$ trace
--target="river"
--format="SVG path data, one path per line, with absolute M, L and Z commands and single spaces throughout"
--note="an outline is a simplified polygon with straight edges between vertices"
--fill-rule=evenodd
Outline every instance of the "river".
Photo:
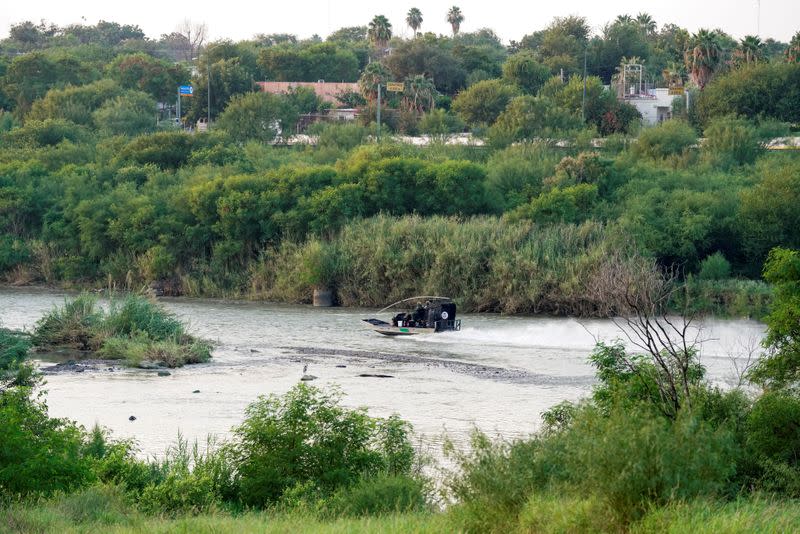
M 463 327 L 460 332 L 387 339 L 363 327 L 360 319 L 370 317 L 374 310 L 284 305 L 280 304 L 181 298 L 160 300 L 166 307 L 188 323 L 191 333 L 215 341 L 212 362 L 173 370 L 170 376 L 158 377 L 155 372 L 135 369 L 47 375 L 47 402 L 52 416 L 69 418 L 89 428 L 96 423 L 111 430 L 116 437 L 136 438 L 142 455 L 160 455 L 179 435 L 204 443 L 208 434 L 224 438 L 242 419 L 245 407 L 260 395 L 285 392 L 299 381 L 305 365 L 318 379 L 311 383 L 319 387 L 338 386 L 344 392 L 344 405 L 368 408 L 370 415 L 385 416 L 396 413 L 412 423 L 424 446 L 437 452 L 444 435 L 463 445 L 473 427 L 507 438 L 526 436 L 540 427 L 540 413 L 562 400 L 576 400 L 590 393 L 594 371 L 586 361 L 596 339 L 611 340 L 622 336 L 614 321 L 482 314 L 461 316 Z M 764 325 L 752 320 L 710 320 L 702 322 L 701 359 L 713 381 L 727 386 L 736 382 L 735 360 L 739 368 L 764 335 Z M 0 321 L 5 327 L 31 330 L 42 315 L 65 299 L 64 292 L 30 289 L 0 289 Z M 362 373 L 390 375 L 391 378 L 361 377 Z

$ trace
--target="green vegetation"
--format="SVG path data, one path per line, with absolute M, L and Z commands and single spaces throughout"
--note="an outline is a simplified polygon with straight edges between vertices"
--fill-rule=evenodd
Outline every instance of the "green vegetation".
M 492 30 L 460 31 L 465 14 L 456 6 L 448 12 L 452 37 L 421 32 L 426 14 L 412 7 L 407 18 L 416 38 L 398 39 L 388 18 L 377 14 L 368 25 L 343 28 L 322 41 L 281 34 L 259 35 L 248 41 L 203 43 L 204 28 L 185 25 L 177 32 L 149 41 L 138 27 L 102 22 L 95 26 L 60 26 L 27 22 L 15 24 L 0 45 L 0 275 L 6 283 L 133 289 L 149 285 L 166 294 L 309 301 L 311 288 L 329 285 L 342 303 L 372 305 L 405 292 L 437 291 L 454 297 L 467 310 L 593 314 L 611 313 L 600 292 L 576 303 L 589 278 L 603 270 L 610 250 L 656 260 L 663 269 L 678 269 L 686 298 L 672 300 L 697 312 L 762 317 L 771 292 L 758 284 L 764 261 L 772 247 L 797 248 L 798 154 L 765 152 L 763 142 L 790 133 L 797 114 L 795 46 L 749 36 L 737 42 L 719 30 L 690 33 L 675 25 L 658 26 L 648 14 L 617 17 L 593 37 L 584 17 L 563 17 L 505 47 Z M 688 85 L 695 106 L 675 105 L 676 119 L 642 129 L 637 110 L 617 96 L 627 91 L 619 74 L 630 64 L 645 64 L 649 86 Z M 177 350 L 169 339 L 155 339 L 145 352 L 139 342 L 97 334 L 89 323 L 65 334 L 63 342 L 94 349 L 134 362 Z M 254 91 L 254 79 L 358 82 L 358 90 L 336 95 L 337 103 L 324 102 L 308 87 L 277 95 Z M 378 89 L 390 81 L 403 82 L 402 92 L 382 92 L 383 133 L 427 134 L 432 143 L 422 148 L 387 139 L 374 145 Z M 174 86 L 190 82 L 196 92 L 184 102 L 187 126 L 209 118 L 213 123 L 205 133 L 182 131 L 173 121 Z M 357 121 L 308 124 L 308 116 L 338 105 L 363 108 Z M 316 146 L 280 146 L 291 134 L 304 131 L 318 136 Z M 449 146 L 445 141 L 466 129 L 484 145 Z M 418 254 L 412 245 L 403 259 L 393 249 L 410 239 L 432 249 Z M 597 236 L 559 248 L 554 240 L 584 233 Z M 727 270 L 706 260 L 717 252 L 730 264 Z M 62 320 L 94 320 L 66 308 Z M 194 350 L 173 360 L 194 359 Z
M 66 299 L 63 306 L 55 308 L 37 322 L 32 338 L 35 349 L 45 352 L 60 348 L 69 348 L 81 351 L 90 356 L 123 360 L 128 366 L 144 366 L 146 361 L 155 366 L 178 367 L 188 364 L 207 362 L 210 358 L 211 344 L 188 335 L 182 323 L 151 298 L 133 294 L 111 300 L 108 312 L 103 311 L 98 305 L 96 298 L 86 293 L 72 299 Z

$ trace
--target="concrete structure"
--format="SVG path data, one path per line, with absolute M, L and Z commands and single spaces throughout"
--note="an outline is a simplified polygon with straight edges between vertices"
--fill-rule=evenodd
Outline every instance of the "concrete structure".
M 359 92 L 359 88 L 357 83 L 333 83 L 321 81 L 315 82 L 267 82 L 256 82 L 262 92 L 266 92 L 274 94 L 282 94 L 298 87 L 305 87 L 313 89 L 316 95 L 322 100 L 330 103 L 337 107 L 343 105 L 336 97 L 344 93 L 353 92 Z
M 641 113 L 643 124 L 648 125 L 655 125 L 672 118 L 672 102 L 675 96 L 669 94 L 669 88 L 646 89 L 646 92 L 633 95 L 624 95 L 621 100 L 632 105 Z

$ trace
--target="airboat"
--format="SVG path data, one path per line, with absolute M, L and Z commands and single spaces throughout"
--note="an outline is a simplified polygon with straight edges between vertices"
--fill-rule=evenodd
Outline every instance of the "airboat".
M 401 311 L 393 315 L 390 322 L 375 318 L 363 319 L 367 326 L 376 332 L 388 336 L 402 336 L 453 331 L 458 331 L 461 327 L 461 320 L 456 318 L 456 305 L 449 297 L 433 296 L 417 296 L 407 298 L 391 304 L 378 311 L 379 314 L 404 304 L 406 311 Z

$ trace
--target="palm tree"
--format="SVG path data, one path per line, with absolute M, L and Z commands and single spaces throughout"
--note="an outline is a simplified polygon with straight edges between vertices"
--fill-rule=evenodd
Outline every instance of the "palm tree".
M 629 15 L 625 14 L 623 15 L 618 15 L 615 20 L 614 22 L 617 24 L 624 24 L 631 23 L 635 20 Z
M 454 38 L 457 35 L 460 29 L 460 24 L 464 21 L 464 17 L 459 7 L 455 6 L 450 8 L 447 14 L 446 20 L 451 25 Z
M 422 13 L 418 8 L 412 7 L 407 14 L 406 21 L 409 27 L 411 27 L 414 32 L 414 36 L 416 39 L 418 29 L 420 28 L 423 21 Z
M 785 53 L 787 61 L 791 63 L 800 63 L 800 31 L 798 31 L 793 37 L 790 42 L 788 47 Z
M 655 33 L 657 28 L 657 25 L 653 18 L 647 13 L 643 12 L 640 12 L 635 19 L 644 34 L 649 36 Z
M 367 36 L 369 40 L 377 49 L 382 51 L 387 47 L 388 43 L 392 36 L 391 24 L 384 15 L 376 15 L 368 25 L 368 29 Z
M 722 49 L 720 43 L 719 35 L 716 31 L 712 31 L 705 29 L 701 29 L 691 38 L 689 48 L 685 53 L 684 59 L 692 80 L 702 91 L 721 63 Z
M 436 90 L 433 81 L 423 75 L 416 75 L 406 79 L 406 87 L 404 99 L 406 107 L 418 113 L 423 113 L 424 111 L 433 109 L 434 105 L 434 98 L 436 94 Z
M 758 36 L 747 35 L 740 42 L 736 52 L 740 60 L 744 62 L 746 66 L 752 63 L 756 63 L 761 59 L 763 59 L 765 46 Z
M 389 73 L 382 63 L 375 61 L 367 64 L 358 82 L 361 93 L 368 102 L 372 102 L 376 100 L 378 91 L 378 85 L 382 85 L 382 95 L 385 90 L 386 83 L 389 78 Z

